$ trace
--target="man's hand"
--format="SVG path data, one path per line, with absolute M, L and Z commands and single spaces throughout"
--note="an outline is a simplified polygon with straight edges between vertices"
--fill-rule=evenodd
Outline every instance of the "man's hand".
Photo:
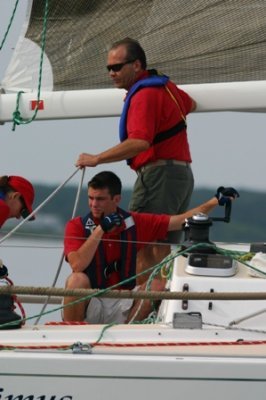
M 87 167 L 94 167 L 98 165 L 98 159 L 97 155 L 87 154 L 88 153 L 84 153 L 80 154 L 78 159 L 75 165 L 77 167 L 82 167 L 80 168 Z
M 231 187 L 224 187 L 220 186 L 217 190 L 215 196 L 218 200 L 219 205 L 222 206 L 223 206 L 228 203 L 233 199 L 240 197 L 238 191 Z
M 103 230 L 105 233 L 110 231 L 115 227 L 120 227 L 123 223 L 123 218 L 117 213 L 113 213 L 111 214 L 106 216 L 101 219 L 100 225 Z

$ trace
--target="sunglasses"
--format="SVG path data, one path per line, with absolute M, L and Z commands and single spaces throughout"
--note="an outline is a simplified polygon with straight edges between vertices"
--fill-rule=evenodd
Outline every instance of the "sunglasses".
M 20 201 L 22 205 L 21 214 L 22 217 L 25 218 L 29 215 L 29 213 L 26 206 L 25 202 L 22 196 L 20 196 Z
M 127 64 L 133 63 L 133 62 L 137 60 L 129 60 L 125 62 L 124 63 L 112 64 L 106 66 L 106 67 L 109 73 L 112 69 L 113 72 L 118 72 Z

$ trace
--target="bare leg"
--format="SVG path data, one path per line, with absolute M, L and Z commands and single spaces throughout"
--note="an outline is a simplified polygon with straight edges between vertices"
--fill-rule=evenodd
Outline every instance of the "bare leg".
M 138 252 L 137 257 L 137 273 L 138 273 L 158 264 L 170 253 L 171 249 L 170 245 L 163 244 L 153 245 L 152 246 L 151 244 L 144 247 Z M 147 275 L 142 275 L 142 276 L 138 278 L 137 284 L 139 285 L 146 281 L 147 281 Z
M 152 303 L 152 301 L 148 300 L 135 300 L 133 304 L 132 308 L 127 319 L 126 323 L 130 322 L 133 317 L 134 317 L 134 321 L 140 321 L 147 317 L 149 315 L 153 308 Z M 152 281 L 151 286 L 151 290 L 154 291 L 163 291 L 165 288 L 165 279 L 156 278 Z M 146 285 L 147 281 L 140 286 L 140 290 L 144 290 L 146 289 Z
M 84 302 L 80 302 L 74 305 L 64 308 L 63 313 L 63 320 L 67 322 L 68 321 L 83 321 L 85 317 L 85 314 L 88 303 L 88 301 Z M 80 288 L 89 289 L 91 288 L 89 279 L 86 274 L 81 272 L 79 273 L 73 273 L 67 278 L 66 285 L 66 289 L 76 289 Z M 64 297 L 64 305 L 66 305 L 73 301 L 78 300 L 78 297 Z

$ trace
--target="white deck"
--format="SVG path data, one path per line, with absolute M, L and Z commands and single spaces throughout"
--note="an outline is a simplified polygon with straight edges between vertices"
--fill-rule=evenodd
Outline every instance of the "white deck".
M 57 325 L 27 326 L 17 330 L 0 330 L 0 343 L 2 347 L 0 354 L 0 377 L 1 375 L 0 392 L 3 398 L 24 398 L 37 399 L 70 399 L 87 400 L 92 392 L 95 399 L 126 399 L 145 398 L 149 395 L 154 399 L 170 399 L 184 397 L 188 400 L 196 399 L 200 400 L 217 399 L 249 399 L 250 393 L 254 393 L 256 399 L 265 399 L 266 383 L 266 332 L 265 301 L 212 301 L 211 309 L 207 300 L 189 300 L 187 310 L 182 310 L 182 300 L 163 301 L 160 314 L 161 323 L 150 325 L 120 325 L 109 327 L 101 336 L 104 326 L 96 325 Z M 184 283 L 188 283 L 190 291 L 201 292 L 207 291 L 211 288 L 218 292 L 266 291 L 266 279 L 250 277 L 246 267 L 239 264 L 236 275 L 226 278 L 193 276 L 185 272 L 186 258 L 178 257 L 175 262 L 171 290 L 180 291 Z M 195 312 L 202 313 L 202 329 L 177 329 L 172 326 L 173 316 L 176 312 L 180 313 Z M 234 329 L 228 329 L 229 323 L 243 318 L 245 320 L 234 325 Z M 77 351 L 73 351 L 73 345 L 81 342 L 81 347 L 74 346 Z M 8 350 L 4 350 L 4 346 L 13 346 Z M 257 317 L 247 317 L 257 313 Z

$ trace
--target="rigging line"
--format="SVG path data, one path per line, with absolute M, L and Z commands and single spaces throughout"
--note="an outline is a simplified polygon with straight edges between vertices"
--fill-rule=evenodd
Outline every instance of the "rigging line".
M 238 257 L 239 253 L 243 254 L 243 252 L 237 252 L 229 250 L 224 251 L 226 250 L 216 247 L 217 252 L 223 254 L 225 254 L 240 263 L 244 266 L 246 267 L 254 270 L 261 273 L 261 274 L 266 275 L 266 272 L 264 272 L 254 267 L 247 263 L 242 261 L 241 258 Z M 10 248 L 30 248 L 51 249 L 62 248 L 62 245 L 56 245 L 58 246 L 52 245 L 17 245 L 19 244 L 13 245 L 15 244 L 7 245 L 6 244 L 1 247 Z M 181 252 L 181 247 L 174 244 L 172 250 L 170 254 L 173 254 L 173 252 L 177 253 L 178 255 L 182 255 L 187 253 L 188 252 L 193 249 L 195 249 L 198 247 L 202 247 L 206 244 L 204 243 L 199 243 L 196 245 L 194 245 L 189 248 L 186 249 Z M 109 239 L 103 239 L 103 241 L 125 242 L 123 241 L 125 240 Z M 152 244 L 152 242 L 136 242 L 139 243 Z M 80 239 L 82 238 L 79 237 L 72 237 L 71 235 L 71 238 Z M 60 236 L 56 236 L 57 239 L 62 239 L 62 237 Z M 37 235 L 37 237 L 42 237 L 41 235 Z M 43 237 L 51 237 L 47 235 L 46 235 Z M 85 239 L 83 238 L 81 239 L 83 240 Z M 214 245 L 209 245 L 212 246 Z
M 24 232 L 17 232 L 19 233 L 14 233 L 14 236 L 29 239 L 50 239 L 57 240 L 68 239 L 72 239 L 84 241 L 84 236 L 75 236 L 71 235 L 55 234 L 44 233 Z M 146 245 L 150 244 L 154 244 L 155 242 L 144 241 L 132 240 L 119 239 L 111 238 L 102 238 L 100 239 L 94 239 L 92 240 L 98 241 L 120 243 L 127 242 L 141 244 Z M 180 244 L 175 243 L 171 243 L 159 242 L 156 241 L 157 244 L 163 246 L 170 246 L 168 245 L 175 247 L 179 245 Z M 1 229 L 1 232 L 4 234 L 8 233 L 9 231 L 5 229 Z M 6 245 L 6 247 L 11 247 L 16 245 Z
M 107 238 L 102 238 L 98 239 L 94 238 L 91 239 L 97 242 L 104 242 L 123 243 L 133 243 L 145 245 L 153 244 L 157 244 L 161 246 L 170 246 L 168 245 L 175 247 L 180 245 L 176 243 L 169 243 L 153 241 L 143 241 L 133 240 L 121 239 L 119 238 L 117 239 L 109 237 Z M 66 236 L 62 236 L 66 239 L 73 239 L 83 241 L 87 239 L 83 236 L 82 236 L 64 235 Z M 61 236 L 57 236 L 58 239 L 62 238 Z M 40 237 L 42 236 L 41 234 Z
M 68 236 L 37 233 L 20 232 L 15 234 L 22 237 L 25 236 L 26 238 L 31 237 L 34 239 L 36 238 L 41 239 L 50 239 L 61 240 L 64 238 L 79 240 L 84 241 L 84 237 L 76 236 Z M 245 265 L 249 267 L 249 264 L 245 263 L 242 258 L 251 254 L 249 251 L 244 251 L 230 250 L 219 247 L 219 243 L 215 244 L 207 244 L 208 247 L 212 247 L 216 249 L 218 253 L 224 254 L 230 256 L 236 256 L 236 260 Z M 138 241 L 128 240 L 109 238 L 102 238 L 100 239 L 93 239 L 97 241 L 120 243 L 126 242 L 127 243 L 135 243 L 144 245 L 153 244 L 156 242 Z M 180 247 L 183 243 L 173 243 L 157 242 L 155 243 L 161 246 L 168 246 L 168 245 L 172 246 L 173 250 Z M 12 244 L 8 245 L 4 245 L 3 247 L 24 247 L 23 245 L 17 245 Z M 201 243 L 201 242 L 194 246 L 196 247 L 202 247 L 207 243 Z M 34 247 L 50 247 L 48 246 L 31 246 Z M 32 247 L 29 245 L 24 245 L 27 247 Z M 9 231 L 2 230 L 4 233 Z M 187 251 L 191 249 L 188 247 Z
M 63 245 L 5 245 L 1 247 L 4 248 L 22 249 L 62 249 Z
M 0 46 L 0 50 L 2 50 L 2 49 L 7 37 L 11 26 L 15 15 L 18 3 L 19 0 L 16 0 L 16 2 L 10 19 L 7 29 L 5 33 L 2 41 Z
M 27 232 L 21 232 L 17 233 L 13 233 L 16 238 L 20 238 L 30 240 L 30 239 L 35 240 L 36 238 L 39 239 L 47 239 L 58 240 L 62 240 L 64 236 L 61 234 L 47 234 L 43 233 Z M 0 231 L 4 234 L 5 234 L 9 232 L 9 230 L 5 230 L 3 229 Z M 10 244 L 12 245 L 6 245 L 6 247 L 12 247 L 12 246 L 16 247 L 18 245 L 14 245 Z
M 229 321 L 229 326 L 237 325 L 242 322 L 255 317 L 263 314 L 266 312 L 266 310 L 265 308 L 261 310 L 248 315 L 244 316 L 241 318 L 236 319 L 230 322 Z
M 184 253 L 188 252 L 193 249 L 198 249 L 196 248 L 200 247 L 212 248 L 218 251 L 219 253 L 231 256 L 240 257 L 248 254 L 250 253 L 246 251 L 230 250 L 219 247 L 218 244 L 213 244 L 204 242 L 200 242 L 193 245 L 192 245 L 184 251 Z M 110 238 L 103 238 L 99 239 L 94 239 L 92 240 L 105 242 L 121 243 L 126 242 L 135 243 L 144 245 L 153 244 L 155 243 L 161 246 L 166 246 L 179 247 L 183 244 L 182 243 L 178 243 L 152 242 L 146 241 L 130 240 Z M 64 236 L 65 238 L 72 239 L 80 240 L 84 241 L 84 237 L 78 236 L 74 236 L 70 235 L 72 236 Z M 246 263 L 241 260 L 241 259 L 236 258 L 236 260 L 244 264 Z
M 56 194 L 56 193 L 64 187 L 80 169 L 81 168 L 77 168 L 69 177 L 52 192 L 36 209 L 31 212 L 33 213 L 30 214 L 23 220 L 14 228 L 0 240 L 0 245 L 15 232 L 27 221 L 41 209 L 46 205 L 46 203 L 50 201 Z
M 15 231 L 13 235 L 15 239 L 25 239 L 28 241 L 35 241 L 35 239 L 41 240 L 39 239 L 54 240 L 61 241 L 65 238 L 78 239 L 84 239 L 80 237 L 69 237 L 64 235 L 63 233 L 59 234 L 40 233 L 36 233 L 32 231 L 28 232 L 22 232 L 24 231 L 16 233 Z M 11 245 L 4 245 L 4 247 L 18 247 L 20 246 L 13 244 L 9 244 Z M 1 229 L 1 233 L 6 234 L 10 231 L 7 229 Z M 25 247 L 30 247 L 30 245 L 25 245 Z M 37 246 L 32 246 L 35 247 L 39 247 Z
M 76 215 L 77 209 L 80 198 L 81 191 L 83 183 L 85 171 L 85 167 L 82 170 L 81 178 L 79 183 L 76 197 L 72 214 L 72 220 Z M 54 288 L 56 284 L 61 271 L 64 259 L 64 251 L 63 249 L 60 259 L 56 274 L 53 281 L 52 286 Z M 39 315 L 34 324 L 35 325 L 39 324 L 40 319 L 43 315 L 48 304 L 49 304 L 50 296 L 48 296 L 45 301 Z
M 266 334 L 266 331 L 262 329 L 249 328 L 233 326 L 233 327 L 229 325 L 217 324 L 205 322 L 203 320 L 203 324 L 207 326 L 215 327 L 219 328 L 223 328 L 226 330 L 234 331 L 238 331 L 249 332 Z
M 46 41 L 47 21 L 49 6 L 49 0 L 45 0 L 45 6 L 43 23 L 43 27 L 41 35 L 41 52 L 39 70 L 39 76 L 38 87 L 37 100 L 33 116 L 29 119 L 25 120 L 21 117 L 19 109 L 19 103 L 20 97 L 23 92 L 24 91 L 19 91 L 17 95 L 16 109 L 13 113 L 13 126 L 12 131 L 14 131 L 17 125 L 23 124 L 27 124 L 31 122 L 36 118 L 39 108 L 40 96 L 41 88 L 42 76 L 42 72 L 44 53 Z
M 47 234 L 43 233 L 24 232 L 20 232 L 13 235 L 28 238 L 32 237 L 32 239 L 53 239 L 57 240 L 68 239 L 72 239 L 84 241 L 84 237 L 71 235 L 67 236 L 58 234 Z M 226 249 L 219 247 L 219 243 L 215 244 L 207 244 L 208 247 L 212 247 L 216 249 L 219 253 L 227 255 L 234 255 L 241 258 L 236 258 L 238 262 L 244 263 L 241 256 L 247 256 L 251 253 L 248 251 L 242 251 L 232 250 Z M 135 243 L 144 245 L 153 244 L 156 242 L 143 241 L 119 239 L 111 238 L 103 238 L 99 239 L 92 239 L 96 241 L 119 243 Z M 179 248 L 183 243 L 175 243 L 157 242 L 155 243 L 161 246 L 172 246 L 173 249 Z M 202 247 L 207 243 L 201 242 L 194 246 Z M 16 247 L 17 245 L 10 244 L 12 245 L 6 245 L 3 247 Z M 8 231 L 3 229 L 2 232 L 7 233 Z M 30 247 L 29 245 L 24 247 Z M 37 245 L 33 247 L 38 247 Z

